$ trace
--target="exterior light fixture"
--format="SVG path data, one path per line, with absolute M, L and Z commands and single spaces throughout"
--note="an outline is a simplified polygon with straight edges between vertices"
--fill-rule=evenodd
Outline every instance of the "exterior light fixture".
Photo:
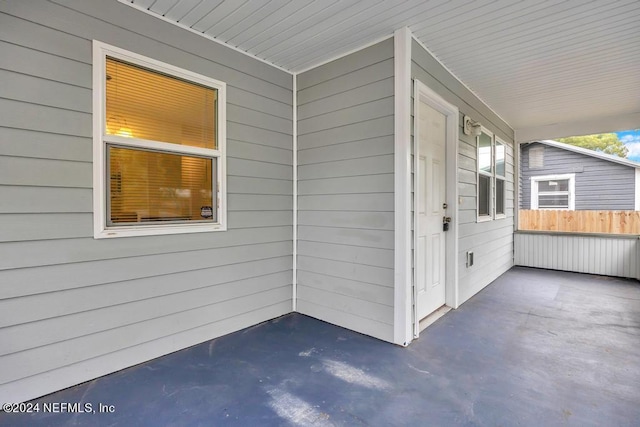
M 466 136 L 467 135 L 479 136 L 482 132 L 480 123 L 472 120 L 470 117 L 465 115 L 463 121 L 463 132 Z

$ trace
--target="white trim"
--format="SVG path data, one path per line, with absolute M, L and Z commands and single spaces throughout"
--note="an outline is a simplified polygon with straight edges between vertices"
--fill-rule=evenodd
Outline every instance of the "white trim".
M 533 177 L 530 177 L 530 210 L 534 210 L 538 209 L 538 188 L 537 183 L 535 186 Z
M 459 110 L 455 105 L 451 104 L 419 80 L 414 80 L 414 117 L 418 114 L 420 102 L 421 100 L 446 116 L 446 128 L 447 132 L 446 149 L 446 193 L 447 213 L 451 215 L 450 230 L 446 232 L 445 305 L 456 309 L 459 305 L 458 272 L 458 218 L 459 214 L 458 201 L 458 151 L 459 129 Z M 414 300 L 417 304 L 417 290 L 415 286 L 417 282 L 416 272 L 417 258 L 417 233 L 413 234 L 413 263 L 414 267 L 413 280 L 413 290 Z M 414 156 L 414 172 L 413 183 L 414 193 L 413 202 L 414 206 L 418 206 L 417 156 Z M 414 337 L 418 337 L 420 330 L 418 310 L 414 309 L 413 317 L 414 327 Z M 414 153 L 417 153 L 418 120 L 414 119 L 414 138 L 413 143 Z M 417 217 L 414 212 L 413 219 L 414 230 L 418 230 Z
M 514 142 L 513 146 L 514 152 L 514 178 L 513 182 L 514 188 L 514 221 L 513 228 L 514 232 L 519 229 L 519 225 L 520 197 L 521 199 L 520 190 L 521 186 L 520 183 L 521 179 L 520 172 L 520 149 L 521 145 L 517 142 L 516 136 L 514 131 Z M 514 260 L 515 258 L 515 251 L 514 253 Z
M 291 71 L 241 49 L 221 41 L 200 31 L 195 30 L 192 28 L 158 14 L 136 4 L 131 2 L 131 0 L 116 0 L 119 2 L 151 16 L 174 25 L 226 47 L 258 61 L 269 65 L 277 69 L 285 72 L 291 75 L 295 74 Z
M 217 157 L 221 157 L 223 151 L 219 149 L 215 150 L 192 146 L 181 145 L 150 140 L 140 139 L 132 137 L 125 137 L 109 134 L 104 134 L 101 139 L 108 143 L 130 147 L 151 150 L 187 155 L 210 157 L 213 153 Z
M 101 43 L 93 39 L 92 52 L 93 80 L 92 82 L 93 106 L 92 110 L 93 116 L 93 217 L 94 239 L 103 235 L 106 224 L 105 175 L 104 162 L 104 152 L 102 140 L 104 123 L 105 107 L 103 100 L 106 91 L 105 86 L 106 79 L 105 56 L 101 49 Z
M 559 174 L 535 176 L 530 177 L 530 194 L 531 198 L 530 203 L 530 207 L 533 211 L 539 209 L 538 197 L 539 193 L 537 184 L 539 181 L 560 180 L 569 180 L 568 195 L 568 209 L 562 208 L 558 208 L 558 210 L 575 210 L 575 173 L 570 174 Z
M 292 132 L 293 162 L 293 214 L 293 253 L 292 276 L 292 310 L 293 312 L 297 311 L 297 244 L 298 236 L 297 232 L 298 202 L 298 179 L 297 166 L 298 162 L 297 143 L 297 73 L 292 76 L 293 81 L 292 86 L 293 97 L 292 98 L 292 111 L 293 127 Z
M 359 46 L 359 47 L 338 54 L 315 64 L 299 70 L 295 70 L 295 74 L 300 74 L 334 61 L 370 47 L 379 43 L 383 41 L 394 37 L 394 34 L 390 34 L 382 37 L 377 38 L 372 41 Z
M 411 202 L 410 193 L 411 189 L 410 148 L 411 128 L 410 106 L 411 88 L 411 34 L 409 28 L 405 27 L 394 31 L 394 105 L 395 109 L 394 124 L 394 244 L 394 331 L 393 342 L 399 345 L 406 346 L 412 341 L 412 302 L 411 259 L 410 255 L 411 247 Z
M 132 52 L 94 40 L 92 46 L 93 84 L 93 185 L 94 239 L 169 234 L 220 231 L 225 231 L 227 222 L 226 155 L 226 83 Z M 217 215 L 218 223 L 200 223 L 188 224 L 180 223 L 154 224 L 134 226 L 107 226 L 106 209 L 107 205 L 106 182 L 106 146 L 108 142 L 124 147 L 158 150 L 163 152 L 203 156 L 216 159 Z M 116 58 L 170 75 L 217 89 L 218 102 L 217 109 L 218 120 L 216 124 L 218 135 L 216 149 L 206 149 L 146 140 L 105 134 L 106 70 L 106 56 Z
M 635 209 L 636 211 L 640 211 L 640 168 L 635 170 Z
M 471 93 L 486 107 L 493 113 L 501 120 L 506 124 L 509 125 L 509 122 L 505 119 L 497 112 L 490 106 L 482 100 L 482 98 L 454 73 L 443 63 L 439 59 L 436 55 L 431 52 L 429 48 L 417 38 L 412 35 L 413 39 L 441 66 L 453 77 L 465 88 Z

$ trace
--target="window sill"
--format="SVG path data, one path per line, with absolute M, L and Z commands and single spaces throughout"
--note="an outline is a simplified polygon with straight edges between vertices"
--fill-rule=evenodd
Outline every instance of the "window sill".
M 493 218 L 490 216 L 482 216 L 477 218 L 477 223 L 487 222 L 492 221 Z
M 226 226 L 219 224 L 195 224 L 191 225 L 177 224 L 173 225 L 169 224 L 164 224 L 161 226 L 140 226 L 118 227 L 112 227 L 104 229 L 94 230 L 94 239 L 100 239 L 143 236 L 181 234 L 207 232 L 226 231 Z

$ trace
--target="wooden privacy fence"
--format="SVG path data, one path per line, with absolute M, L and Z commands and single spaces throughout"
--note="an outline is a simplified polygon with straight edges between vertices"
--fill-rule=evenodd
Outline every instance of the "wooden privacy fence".
M 576 211 L 562 210 L 519 210 L 519 230 L 525 230 L 594 233 L 627 234 L 640 234 L 640 211 L 596 211 L 580 210 Z

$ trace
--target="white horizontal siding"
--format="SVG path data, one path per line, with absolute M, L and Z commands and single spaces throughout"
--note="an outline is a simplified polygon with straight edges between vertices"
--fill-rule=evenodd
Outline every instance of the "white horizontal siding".
M 4 323 L 10 315 L 13 322 L 23 322 L 15 326 L 1 325 L 0 338 L 5 344 L 0 351 L 0 355 L 4 355 L 32 349 L 31 341 L 36 340 L 43 346 L 90 335 L 120 327 L 120 333 L 128 333 L 125 328 L 136 323 L 198 309 L 217 304 L 217 309 L 228 310 L 225 303 L 235 299 L 250 299 L 252 295 L 277 289 L 286 283 L 286 276 L 291 273 L 281 263 L 280 267 L 284 271 L 222 283 L 210 283 L 206 276 L 211 274 L 212 270 L 192 272 L 184 275 L 192 279 L 194 286 L 188 288 L 184 286 L 176 287 L 174 277 L 143 279 L 104 285 L 90 291 L 85 288 L 71 290 L 57 293 L 52 299 L 44 295 L 31 296 L 21 304 L 2 304 L 7 317 L 0 318 Z M 131 298 L 125 293 L 127 288 L 136 290 Z M 80 301 L 83 296 L 83 304 L 72 304 L 73 301 Z M 112 290 L 120 291 L 120 295 L 113 295 Z M 46 305 L 48 309 L 42 310 L 41 305 Z M 46 370 L 43 363 L 39 366 Z M 101 300 L 94 300 L 100 296 Z
M 0 80 L 4 81 L 0 99 L 0 318 L 0 401 L 18 401 L 32 398 L 184 348 L 289 312 L 292 305 L 291 267 L 292 263 L 292 75 L 112 1 L 23 2 L 12 0 L 0 4 Z M 227 232 L 101 240 L 92 239 L 92 121 L 91 43 L 94 38 L 228 83 L 227 174 L 229 228 Z
M 302 313 L 388 341 L 393 339 L 393 267 L 394 251 L 393 212 L 394 208 L 393 145 L 393 42 L 388 40 L 298 76 L 298 113 L 300 119 L 298 129 L 298 261 L 297 309 Z

